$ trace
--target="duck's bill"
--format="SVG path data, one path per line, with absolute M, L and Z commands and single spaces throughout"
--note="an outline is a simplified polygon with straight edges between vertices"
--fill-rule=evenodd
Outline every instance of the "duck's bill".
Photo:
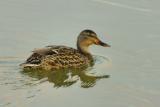
M 104 47 L 112 47 L 110 45 L 101 41 L 100 42 L 99 40 L 98 45 L 100 45 Z

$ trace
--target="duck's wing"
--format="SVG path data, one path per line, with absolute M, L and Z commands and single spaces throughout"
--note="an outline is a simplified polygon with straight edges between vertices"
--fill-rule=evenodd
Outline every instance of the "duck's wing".
M 64 46 L 47 46 L 47 47 L 39 49 L 35 49 L 33 52 L 33 53 L 26 61 L 23 65 L 24 67 L 41 66 L 43 68 L 44 66 L 44 68 L 49 66 L 53 68 L 56 67 L 54 68 L 59 68 L 63 67 L 67 68 L 68 67 L 78 67 L 83 65 L 87 65 L 89 62 L 88 58 L 82 54 L 77 50 L 73 48 Z
M 56 47 L 55 48 L 51 47 L 46 47 L 44 48 L 36 49 L 31 52 L 39 54 L 43 56 L 46 55 L 50 55 L 57 54 Z
M 82 65 L 87 66 L 88 66 L 89 62 L 88 58 L 82 54 L 77 50 L 73 48 L 64 46 L 60 46 L 56 47 L 57 48 L 51 46 L 52 48 L 50 49 L 55 49 L 57 53 L 58 54 L 52 55 L 48 55 L 44 58 L 43 59 L 41 63 L 42 67 L 44 64 L 44 66 L 48 65 L 46 66 L 52 66 L 54 68 L 67 68 L 71 67 L 78 68 L 84 66 Z
M 40 64 L 42 60 L 45 56 L 50 55 L 57 54 L 57 51 L 52 47 L 53 48 L 49 47 L 43 47 L 45 48 L 35 49 L 31 52 L 33 52 L 30 57 L 26 60 L 25 64 Z

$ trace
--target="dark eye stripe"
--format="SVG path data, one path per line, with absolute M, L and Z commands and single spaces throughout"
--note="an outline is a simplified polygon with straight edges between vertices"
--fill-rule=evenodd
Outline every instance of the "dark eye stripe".
M 90 34 L 87 36 L 95 38 L 97 36 L 94 34 Z

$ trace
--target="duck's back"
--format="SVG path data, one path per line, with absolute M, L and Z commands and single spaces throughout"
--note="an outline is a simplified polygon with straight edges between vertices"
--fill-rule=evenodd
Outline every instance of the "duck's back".
M 52 69 L 69 68 L 79 68 L 81 67 L 90 65 L 92 58 L 88 58 L 88 57 L 81 53 L 77 50 L 76 49 L 64 46 L 47 46 L 47 47 L 40 49 L 38 49 L 34 50 L 32 55 L 28 58 L 24 64 L 22 64 L 24 68 L 37 68 L 50 70 Z

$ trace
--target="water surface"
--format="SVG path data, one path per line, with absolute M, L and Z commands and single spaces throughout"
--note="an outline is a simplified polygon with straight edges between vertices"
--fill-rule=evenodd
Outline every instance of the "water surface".
M 43 107 L 47 105 L 47 107 L 108 107 L 159 107 L 160 91 L 160 71 L 160 49 L 159 51 L 160 43 L 160 10 L 159 6 L 160 1 L 156 0 L 148 1 L 150 0 L 94 0 L 68 0 L 70 1 L 54 0 L 6 0 L 0 2 L 0 64 L 0 107 Z M 25 73 L 20 71 L 19 64 L 21 63 L 31 54 L 32 49 L 43 47 L 48 45 L 61 44 L 75 47 L 76 43 L 76 38 L 80 31 L 87 28 L 93 29 L 105 43 L 106 42 L 112 46 L 111 48 L 105 48 L 96 46 L 92 46 L 90 50 L 95 55 L 96 63 L 94 67 L 90 68 L 83 72 L 75 72 L 67 71 L 64 73 L 60 72 L 56 72 L 52 74 L 48 73 Z

